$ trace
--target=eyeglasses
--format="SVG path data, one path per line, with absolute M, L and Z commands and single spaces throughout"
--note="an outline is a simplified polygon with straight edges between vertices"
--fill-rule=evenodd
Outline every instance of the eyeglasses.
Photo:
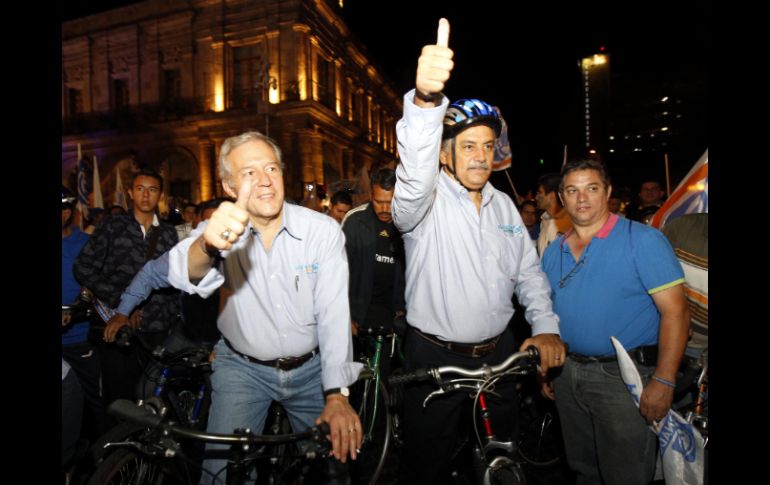
M 587 262 L 587 257 L 590 244 L 585 249 L 580 259 L 573 267 L 566 276 L 562 277 L 563 271 L 563 254 L 561 255 L 560 260 L 560 273 L 559 288 L 564 288 L 567 284 L 579 271 Z

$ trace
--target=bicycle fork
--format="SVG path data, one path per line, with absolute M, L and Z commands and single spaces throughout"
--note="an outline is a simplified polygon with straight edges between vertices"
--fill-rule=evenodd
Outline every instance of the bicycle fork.
M 514 448 L 513 441 L 503 442 L 497 440 L 494 434 L 490 418 L 490 413 L 484 392 L 479 392 L 479 403 L 481 420 L 484 426 L 484 442 L 483 449 L 481 442 L 477 441 L 473 449 L 473 461 L 477 484 L 490 485 L 493 481 L 492 477 L 499 474 L 501 470 L 507 469 L 509 477 L 505 483 L 525 485 L 524 479 L 518 464 L 511 459 Z

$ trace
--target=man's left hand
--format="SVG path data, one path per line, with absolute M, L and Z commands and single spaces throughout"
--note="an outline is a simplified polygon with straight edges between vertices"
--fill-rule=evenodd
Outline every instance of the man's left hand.
M 332 444 L 332 455 L 345 464 L 348 453 L 355 460 L 362 441 L 362 428 L 359 417 L 350 405 L 347 398 L 339 394 L 333 394 L 326 397 L 326 405 L 316 423 L 327 422 L 330 428 L 330 440 Z
M 641 414 L 649 424 L 653 424 L 653 421 L 658 422 L 665 418 L 672 404 L 674 389 L 667 386 L 652 379 L 651 379 L 644 388 L 640 400 L 639 409 Z
M 540 363 L 539 367 L 541 376 L 545 376 L 550 368 L 555 367 L 559 367 L 563 365 L 566 358 L 566 348 L 559 335 L 553 334 L 540 334 L 527 339 L 521 345 L 519 351 L 527 350 L 525 349 L 531 345 L 533 345 L 538 349 L 540 357 Z

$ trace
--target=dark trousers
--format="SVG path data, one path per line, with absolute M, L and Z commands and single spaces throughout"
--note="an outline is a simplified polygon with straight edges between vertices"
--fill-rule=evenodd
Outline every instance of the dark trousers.
M 426 396 L 437 388 L 432 382 L 406 386 L 404 390 L 403 430 L 404 444 L 399 462 L 399 476 L 401 484 L 449 484 L 450 461 L 461 436 L 461 429 L 473 429 L 471 418 L 473 402 L 468 392 L 457 391 L 434 398 L 423 409 L 422 404 Z M 479 368 L 483 363 L 498 364 L 516 350 L 513 345 L 513 334 L 507 329 L 492 354 L 482 357 L 473 357 L 461 355 L 442 348 L 424 339 L 410 329 L 407 334 L 405 345 L 406 368 L 410 369 L 448 365 L 470 368 Z M 499 381 L 494 390 L 501 397 L 486 393 L 494 433 L 499 440 L 506 441 L 514 436 L 517 418 L 518 400 L 514 380 Z M 479 423 L 479 432 L 484 433 L 483 424 Z
M 137 384 L 149 359 L 144 350 L 138 342 L 133 342 L 127 347 L 120 347 L 115 344 L 101 341 L 97 348 L 102 367 L 102 395 L 105 408 L 116 399 L 127 399 L 133 401 L 138 398 L 136 391 Z M 161 344 L 166 336 L 166 332 L 143 332 L 142 335 L 149 345 L 153 348 Z M 118 424 L 117 420 L 108 415 L 105 419 L 105 427 L 108 429 Z
M 80 435 L 81 422 L 83 405 L 83 395 L 76 375 L 71 368 L 62 382 L 62 466 L 66 465 L 75 453 L 76 445 Z
M 83 393 L 83 419 L 81 436 L 88 439 L 91 444 L 104 432 L 104 405 L 102 399 L 100 385 L 101 369 L 99 358 L 93 346 L 87 342 L 61 346 L 62 358 L 69 364 L 76 375 Z

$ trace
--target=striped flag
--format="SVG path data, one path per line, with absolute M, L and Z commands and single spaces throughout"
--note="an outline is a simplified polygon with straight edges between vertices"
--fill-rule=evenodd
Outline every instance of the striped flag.
M 98 208 L 104 208 L 103 197 L 102 198 L 100 175 L 99 177 L 98 163 L 95 155 L 93 158 L 93 182 L 92 186 L 93 190 L 93 207 Z
M 708 148 L 670 196 L 652 218 L 650 225 L 657 228 L 662 228 L 668 221 L 685 214 L 696 213 L 708 213 Z
M 496 140 L 494 150 L 494 158 L 492 166 L 492 171 L 499 171 L 504 170 L 511 166 L 512 160 L 512 152 L 507 132 L 508 132 L 508 127 L 500 111 L 496 106 L 495 109 L 499 114 L 502 126 L 500 135 Z

